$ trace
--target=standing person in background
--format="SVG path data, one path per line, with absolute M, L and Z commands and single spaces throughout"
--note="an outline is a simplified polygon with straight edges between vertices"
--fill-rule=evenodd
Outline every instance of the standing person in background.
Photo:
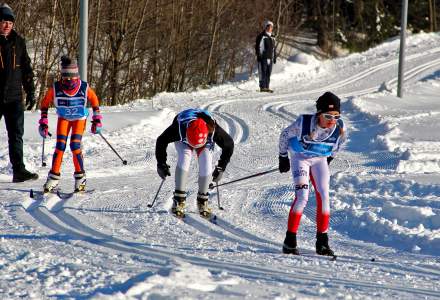
M 258 66 L 259 80 L 260 92 L 274 92 L 269 88 L 270 82 L 270 78 L 272 70 L 272 66 L 276 63 L 275 38 L 272 36 L 273 26 L 273 22 L 266 20 L 263 26 L 264 30 L 257 36 L 256 40 L 255 49 L 257 58 Z
M 289 213 L 287 230 L 282 251 L 287 254 L 299 254 L 296 237 L 303 211 L 308 201 L 309 193 L 309 178 L 314 186 L 317 204 L 316 219 L 317 230 L 316 239 L 316 254 L 322 255 L 335 256 L 328 243 L 328 232 L 330 216 L 330 204 L 329 191 L 330 177 L 329 164 L 346 139 L 347 134 L 340 113 L 340 99 L 331 92 L 327 92 L 318 98 L 316 104 L 317 112 L 313 114 L 303 114 L 293 123 L 281 132 L 279 143 L 279 169 L 281 173 L 288 172 L 291 168 L 295 190 L 295 197 Z M 290 163 L 288 151 L 291 159 Z
M 191 160 L 193 156 L 197 156 L 199 167 L 197 203 L 199 212 L 201 216 L 207 218 L 211 217 L 211 210 L 208 206 L 208 189 L 210 181 L 219 182 L 233 153 L 234 141 L 226 131 L 219 126 L 208 111 L 200 109 L 188 109 L 179 113 L 174 119 L 172 123 L 157 139 L 155 152 L 157 161 L 157 171 L 162 180 L 171 175 L 170 171 L 170 167 L 167 163 L 167 148 L 168 144 L 174 142 L 177 153 L 177 163 L 175 171 L 175 187 L 172 210 L 172 213 L 179 217 L 185 217 L 185 204 L 187 192 L 187 185 Z M 219 145 L 222 150 L 221 155 L 216 167 L 212 170 L 213 153 L 215 144 Z
M 11 8 L 5 3 L 0 6 L 0 119 L 4 116 L 8 135 L 9 155 L 13 170 L 13 183 L 38 179 L 38 175 L 30 172 L 26 169 L 23 159 L 24 110 L 22 90 L 24 88 L 26 95 L 26 109 L 31 110 L 35 104 L 35 100 L 34 95 L 35 89 L 33 81 L 34 76 L 29 56 L 27 52 L 25 40 L 13 28 L 15 20 L 15 16 Z
M 48 109 L 51 104 L 55 106 L 58 117 L 57 128 L 57 141 L 55 151 L 53 155 L 52 166 L 46 182 L 43 187 L 45 193 L 50 192 L 57 188 L 60 178 L 60 172 L 63 156 L 66 146 L 69 133 L 71 131 L 70 143 L 75 171 L 74 176 L 75 181 L 74 192 L 80 192 L 85 191 L 86 185 L 86 179 L 81 148 L 81 141 L 86 126 L 86 122 L 89 112 L 87 105 L 89 101 L 93 110 L 91 131 L 94 135 L 100 133 L 102 125 L 101 122 L 102 118 L 99 107 L 99 101 L 95 93 L 89 86 L 87 82 L 80 80 L 78 66 L 74 60 L 64 55 L 61 59 L 61 79 L 54 84 L 48 91 L 42 101 L 40 106 L 41 112 L 41 118 L 39 121 L 39 132 L 42 137 L 46 138 L 48 134 Z

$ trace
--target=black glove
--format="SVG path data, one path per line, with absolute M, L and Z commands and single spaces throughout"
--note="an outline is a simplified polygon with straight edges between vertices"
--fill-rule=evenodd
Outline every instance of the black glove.
M 26 95 L 26 110 L 30 110 L 34 107 L 35 103 L 35 98 L 33 94 L 30 93 Z
M 280 173 L 284 173 L 289 171 L 290 169 L 290 161 L 288 157 L 279 156 L 279 169 Z
M 331 156 L 328 156 L 327 159 L 328 166 L 330 163 L 330 162 L 335 158 Z
M 213 182 L 217 182 L 221 180 L 222 177 L 225 170 L 226 169 L 219 166 L 216 166 L 212 174 L 213 178 L 212 180 Z
M 157 166 L 157 172 L 159 176 L 163 179 L 164 179 L 168 176 L 171 176 L 170 170 L 170 166 L 165 163 L 158 163 Z

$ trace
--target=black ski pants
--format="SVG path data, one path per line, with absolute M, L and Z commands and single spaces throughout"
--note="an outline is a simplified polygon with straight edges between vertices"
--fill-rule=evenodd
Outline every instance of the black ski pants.
M 23 145 L 24 123 L 24 105 L 20 102 L 13 102 L 5 104 L 0 102 L 0 121 L 2 117 L 4 117 L 8 136 L 9 154 L 11 164 L 12 164 L 14 173 L 19 172 L 25 169 L 23 161 Z
M 270 78 L 272 70 L 272 60 L 268 59 L 261 59 L 258 63 L 259 80 L 259 84 L 260 88 L 263 88 L 268 89 L 270 84 Z

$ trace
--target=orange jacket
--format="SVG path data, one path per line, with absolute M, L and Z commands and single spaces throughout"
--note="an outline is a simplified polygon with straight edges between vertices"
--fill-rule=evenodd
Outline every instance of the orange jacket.
M 40 105 L 40 109 L 43 113 L 43 111 L 47 111 L 50 105 L 53 104 L 54 98 L 54 86 L 50 87 L 46 94 L 42 100 Z M 87 99 L 90 103 L 94 111 L 99 110 L 99 102 L 98 98 L 96 94 L 93 90 L 92 88 L 88 87 L 87 92 Z

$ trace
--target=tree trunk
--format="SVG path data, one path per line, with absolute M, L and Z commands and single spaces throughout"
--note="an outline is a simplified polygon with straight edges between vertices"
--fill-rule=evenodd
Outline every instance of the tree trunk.
M 436 27 L 436 13 L 435 0 L 428 0 L 429 8 L 429 15 L 430 27 L 430 31 L 433 32 L 437 31 Z
M 53 39 L 56 17 L 56 12 L 57 4 L 58 0 L 53 0 L 53 4 L 51 8 L 51 22 L 49 28 L 50 28 L 49 33 L 47 38 L 48 40 L 46 45 L 42 75 L 42 79 L 40 89 L 40 94 L 44 93 L 44 90 L 47 88 L 48 78 L 50 70 L 50 65 L 49 61 L 51 60 L 53 47 L 54 47 L 53 43 Z
M 89 56 L 88 60 L 88 64 L 90 67 L 88 70 L 88 74 L 89 82 L 92 83 L 94 82 L 94 76 L 95 54 L 95 50 L 97 43 L 101 17 L 101 0 L 97 0 L 96 18 L 95 16 L 96 23 L 94 32 L 93 37 L 92 44 L 90 48 Z
M 216 3 L 212 3 L 214 4 L 214 11 L 211 30 L 211 37 L 209 51 L 206 64 L 205 75 L 205 80 L 206 78 L 208 84 L 211 83 L 210 72 L 211 74 L 211 65 L 214 47 L 215 46 L 216 38 L 218 27 L 219 7 L 219 0 L 212 0 Z

